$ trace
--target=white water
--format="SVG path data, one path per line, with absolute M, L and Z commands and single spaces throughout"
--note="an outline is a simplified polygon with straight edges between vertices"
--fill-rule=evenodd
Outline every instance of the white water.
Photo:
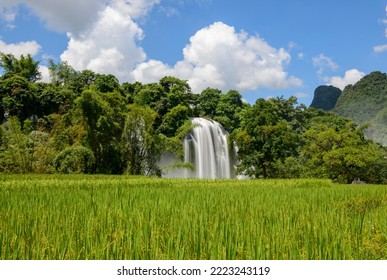
M 194 168 L 181 168 L 173 170 L 169 170 L 165 177 L 202 178 L 218 179 L 221 178 L 234 178 L 234 173 L 233 150 L 229 151 L 229 145 L 227 141 L 228 133 L 218 122 L 201 118 L 193 118 L 192 120 L 194 127 L 191 133 L 186 136 L 183 141 L 184 149 L 184 163 L 191 163 Z
M 194 127 L 191 132 L 183 139 L 184 157 L 184 163 L 190 163 L 193 168 L 170 168 L 179 161 L 174 155 L 169 153 L 165 154 L 160 164 L 166 173 L 162 177 L 177 178 L 207 178 L 211 179 L 230 178 L 235 178 L 234 166 L 235 149 L 229 149 L 228 134 L 221 124 L 215 121 L 202 118 L 191 118 Z

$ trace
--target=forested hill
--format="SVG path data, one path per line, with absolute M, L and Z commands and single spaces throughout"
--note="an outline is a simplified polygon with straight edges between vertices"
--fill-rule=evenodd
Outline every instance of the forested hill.
M 335 108 L 332 110 L 338 115 L 349 118 L 360 124 L 367 124 L 370 126 L 366 131 L 366 135 L 370 138 L 386 146 L 387 146 L 387 74 L 379 72 L 372 72 L 353 85 L 347 86 L 341 94 L 337 101 Z

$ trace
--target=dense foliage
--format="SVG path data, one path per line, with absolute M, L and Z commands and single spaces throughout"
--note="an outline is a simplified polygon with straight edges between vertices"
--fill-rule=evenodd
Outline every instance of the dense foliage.
M 138 82 L 120 84 L 113 75 L 98 74 L 89 70 L 77 71 L 64 62 L 57 64 L 50 62 L 51 83 L 39 82 L 38 64 L 28 56 L 17 59 L 11 55 L 1 54 L 0 63 L 3 73 L 0 77 L 0 121 L 2 125 L 0 131 L 0 173 L 86 173 L 163 175 L 158 163 L 164 152 L 172 152 L 182 159 L 182 139 L 192 128 L 190 118 L 195 117 L 211 118 L 219 122 L 229 131 L 231 140 L 238 148 L 238 173 L 254 178 L 278 178 L 319 177 L 347 183 L 358 180 L 374 183 L 386 182 L 387 167 L 386 150 L 363 137 L 363 128 L 346 119 L 298 104 L 296 98 L 273 98 L 268 100 L 258 99 L 254 105 L 243 103 L 241 94 L 234 90 L 224 93 L 217 89 L 209 88 L 198 94 L 192 92 L 187 82 L 174 77 L 165 77 L 157 83 L 143 84 Z M 375 117 L 385 120 L 385 114 Z
M 365 132 L 368 137 L 386 146 L 387 146 L 387 74 L 375 71 L 366 76 L 354 85 L 347 86 L 341 94 L 333 111 L 339 115 L 345 117 L 350 118 L 359 124 L 367 124 L 369 127 Z

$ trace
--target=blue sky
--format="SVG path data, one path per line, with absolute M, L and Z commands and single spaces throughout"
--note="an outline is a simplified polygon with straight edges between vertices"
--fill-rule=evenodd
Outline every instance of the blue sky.
M 145 83 L 156 81 L 166 75 L 171 75 L 187 80 L 197 94 L 206 87 L 219 88 L 225 92 L 231 89 L 238 89 L 250 104 L 258 98 L 296 95 L 300 103 L 310 105 L 315 87 L 324 84 L 332 84 L 341 88 L 356 82 L 365 75 L 377 70 L 387 73 L 387 0 L 357 0 L 349 1 L 327 0 L 323 1 L 307 0 L 238 0 L 84 0 L 52 1 L 38 0 L 0 0 L 0 51 L 17 55 L 29 53 L 41 62 L 44 80 L 48 82 L 48 72 L 45 66 L 48 58 L 66 61 L 77 70 L 90 69 L 99 73 L 111 73 L 117 76 L 121 82 L 138 80 Z

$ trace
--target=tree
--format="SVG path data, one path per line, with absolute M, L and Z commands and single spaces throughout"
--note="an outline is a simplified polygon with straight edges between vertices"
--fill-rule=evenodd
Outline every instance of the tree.
M 173 77 L 168 76 L 161 79 L 159 84 L 163 87 L 168 102 L 166 102 L 167 112 L 171 109 L 179 105 L 183 105 L 184 106 L 189 107 L 192 95 L 191 89 L 189 85 L 186 81 Z
M 148 106 L 153 109 L 155 109 L 160 100 L 166 97 L 166 93 L 165 93 L 163 88 L 157 83 L 150 83 L 152 84 L 143 85 L 141 89 L 138 91 L 134 97 L 134 103 L 141 106 Z
M 37 114 L 37 110 L 36 89 L 35 84 L 32 83 L 26 78 L 17 74 L 6 77 L 0 80 L 0 98 L 1 102 L 0 106 L 3 112 L 7 112 L 11 116 L 17 116 L 21 119 L 25 119 L 33 114 Z
M 296 100 L 292 99 L 286 100 L 282 98 L 269 99 L 271 100 L 257 99 L 255 105 L 243 112 L 241 126 L 235 137 L 236 143 L 239 149 L 238 154 L 238 168 L 240 172 L 251 177 L 260 178 L 273 178 L 279 176 L 279 164 L 283 163 L 287 157 L 298 156 L 298 147 L 300 144 L 300 138 L 289 121 L 298 109 L 295 105 Z
M 61 152 L 55 157 L 54 162 L 54 166 L 56 171 L 60 173 L 69 174 L 92 173 L 94 169 L 95 158 L 91 150 L 85 147 L 81 146 L 74 146 L 66 149 Z
M 53 83 L 35 83 L 36 91 L 36 99 L 37 107 L 36 114 L 40 117 L 46 116 L 55 113 L 59 113 L 63 114 L 70 111 L 76 98 L 76 94 L 71 90 L 67 88 L 59 86 Z
M 198 104 L 197 109 L 200 117 L 207 117 L 213 119 L 216 114 L 216 110 L 220 101 L 221 97 L 221 91 L 217 89 L 208 88 L 204 90 L 203 90 L 198 99 Z
M 3 140 L 2 147 L 3 151 L 0 163 L 0 170 L 3 172 L 19 173 L 23 173 L 32 172 L 31 167 L 28 158 L 28 151 L 27 143 L 28 145 L 28 140 L 25 134 L 23 133 L 21 125 L 17 117 L 10 117 L 5 125 L 1 127 L 2 131 Z
M 27 56 L 21 55 L 19 59 L 11 54 L 5 54 L 0 52 L 0 66 L 4 71 L 2 78 L 8 78 L 14 76 L 12 75 L 17 75 L 22 77 L 26 79 L 30 82 L 34 82 L 41 78 L 41 74 L 39 71 L 39 62 L 34 60 L 29 53 Z
M 175 106 L 177 107 L 172 108 L 172 110 L 163 116 L 162 121 L 162 123 L 159 128 L 160 133 L 164 134 L 168 137 L 173 137 L 175 136 L 177 131 L 189 118 L 189 110 L 186 106 L 180 105 Z
M 4 172 L 19 173 L 48 173 L 52 172 L 52 168 L 51 164 L 56 152 L 51 146 L 49 134 L 41 131 L 32 130 L 30 121 L 25 121 L 23 128 L 17 118 L 18 117 L 10 117 L 8 121 L 0 128 L 2 131 L 2 146 L 0 150 L 4 150 L 0 155 L 0 171 Z
M 85 90 L 82 94 L 76 101 L 77 108 L 82 118 L 86 132 L 86 142 L 85 146 L 90 147 L 95 157 L 96 161 L 97 172 L 104 173 L 120 173 L 122 169 L 120 158 L 119 144 L 124 120 L 122 109 L 124 106 L 124 99 L 117 93 L 103 94 L 90 90 Z
M 68 65 L 68 63 L 63 61 L 55 64 L 53 60 L 49 60 L 49 68 L 51 79 L 51 83 L 60 89 L 63 88 L 73 91 L 75 95 L 79 96 L 83 91 L 91 88 L 95 81 L 97 76 L 93 71 L 89 70 L 84 70 L 80 72 L 75 70 L 72 66 Z
M 160 160 L 165 148 L 165 136 L 154 133 L 154 123 L 157 113 L 148 107 L 144 107 L 132 104 L 134 105 L 129 105 L 129 111 L 126 118 L 124 129 L 122 134 L 123 156 L 126 167 L 126 171 L 128 174 L 139 175 L 154 175 L 161 176 L 161 170 L 157 164 Z
M 134 98 L 142 88 L 143 85 L 139 82 L 131 83 L 126 82 L 122 84 L 120 88 L 120 91 L 124 97 L 127 104 L 131 104 L 134 103 Z
M 120 85 L 118 80 L 114 75 L 110 74 L 97 74 L 95 79 L 94 84 L 95 85 L 97 90 L 102 93 L 114 92 L 114 91 L 119 89 Z
M 222 124 L 229 133 L 231 133 L 235 130 L 240 126 L 240 114 L 244 106 L 242 101 L 242 97 L 238 91 L 233 90 L 221 95 L 220 100 L 216 108 L 216 114 L 213 119 Z
M 303 134 L 305 144 L 302 148 L 301 154 L 307 166 L 311 176 L 316 177 L 325 177 L 341 183 L 350 183 L 355 180 L 360 180 L 373 183 L 384 181 L 382 174 L 377 174 L 379 169 L 379 171 L 383 170 L 380 151 L 379 153 L 371 143 L 365 139 L 362 129 L 364 128 L 358 126 L 350 120 L 331 115 L 323 117 L 317 117 L 312 120 L 310 129 Z

